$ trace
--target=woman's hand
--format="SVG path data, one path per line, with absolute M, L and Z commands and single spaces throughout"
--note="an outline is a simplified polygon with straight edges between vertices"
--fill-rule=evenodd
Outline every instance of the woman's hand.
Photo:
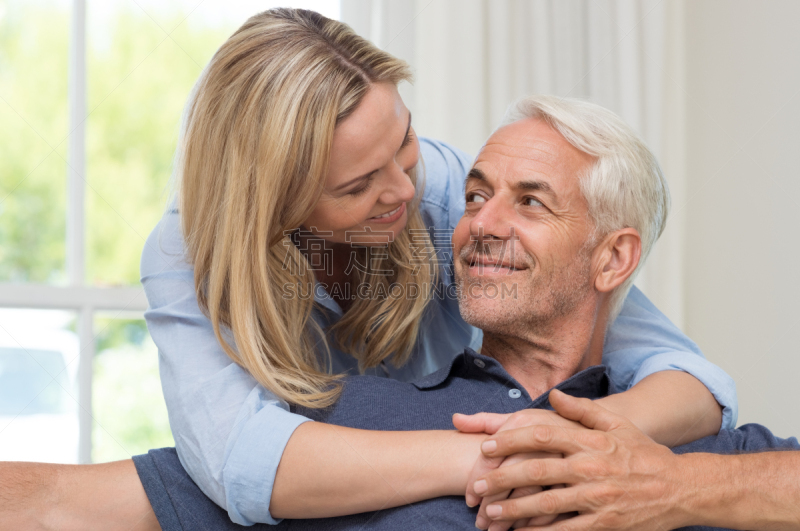
M 539 409 L 529 409 L 510 414 L 481 413 L 474 415 L 455 414 L 453 418 L 454 426 L 463 432 L 495 434 L 503 431 L 538 425 L 559 426 L 572 429 L 586 429 L 578 423 L 568 420 L 551 411 Z M 492 502 L 509 498 L 510 489 L 482 499 L 482 494 L 477 493 L 475 480 L 492 470 L 518 464 L 529 460 L 556 456 L 543 452 L 525 452 L 511 456 L 491 457 L 487 455 L 488 447 L 483 448 L 483 452 L 476 462 L 467 482 L 466 501 L 469 506 L 481 505 L 475 526 L 485 530 L 491 522 L 486 513 L 486 507 Z M 511 499 L 532 495 L 542 490 L 540 485 L 517 485 L 511 495 Z M 498 531 L 508 529 L 513 523 L 509 521 L 504 525 L 495 526 Z
M 479 529 L 488 529 L 493 522 L 486 515 L 486 507 L 493 502 L 504 500 L 510 497 L 513 499 L 525 495 L 533 495 L 543 490 L 541 486 L 535 485 L 536 486 L 525 487 L 514 489 L 508 489 L 498 493 L 482 498 L 479 513 L 476 519 L 475 526 Z M 515 454 L 505 458 L 499 466 L 498 470 L 517 464 L 530 459 L 539 459 L 552 456 L 543 452 L 527 452 Z M 491 531 L 505 531 L 510 528 L 513 522 L 509 521 L 496 521 Z
M 531 496 L 549 488 L 562 488 L 564 485 L 556 485 L 551 487 L 535 485 L 505 490 L 491 496 L 487 496 L 482 499 L 479 514 L 476 520 L 476 527 L 480 529 L 489 529 L 489 531 L 506 531 L 512 527 L 518 528 L 535 525 L 549 525 L 560 515 L 550 515 L 531 518 L 524 518 L 516 521 L 506 520 L 491 521 L 486 514 L 486 507 L 495 502 L 510 499 L 516 499 Z M 543 452 L 527 452 L 512 455 L 506 458 L 498 468 L 498 472 L 503 469 L 529 460 L 561 457 L 560 454 L 554 454 Z

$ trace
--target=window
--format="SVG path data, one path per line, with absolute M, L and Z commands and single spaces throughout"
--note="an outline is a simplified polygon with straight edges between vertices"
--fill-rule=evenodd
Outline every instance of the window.
M 196 79 L 219 45 L 249 16 L 274 5 L 305 7 L 338 19 L 339 1 L 108 0 L 0 0 L 0 169 L 0 459 L 93 463 L 123 458 L 172 443 L 157 372 L 157 352 L 142 320 L 147 303 L 139 283 L 139 260 L 144 243 L 168 203 L 171 166 L 183 105 Z

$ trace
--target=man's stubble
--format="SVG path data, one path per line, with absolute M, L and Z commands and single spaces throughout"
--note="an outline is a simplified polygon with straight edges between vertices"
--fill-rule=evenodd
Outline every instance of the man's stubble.
M 564 317 L 570 315 L 581 302 L 592 292 L 590 278 L 592 246 L 589 241 L 578 252 L 573 260 L 565 267 L 554 266 L 550 271 L 541 271 L 541 265 L 526 255 L 527 273 L 532 276 L 525 281 L 521 279 L 505 283 L 500 276 L 485 279 L 456 274 L 460 311 L 463 319 L 468 323 L 483 330 L 485 334 L 508 336 L 553 334 L 553 326 Z M 462 250 L 461 256 L 475 253 L 475 244 Z M 468 266 L 462 261 L 460 265 L 463 269 Z

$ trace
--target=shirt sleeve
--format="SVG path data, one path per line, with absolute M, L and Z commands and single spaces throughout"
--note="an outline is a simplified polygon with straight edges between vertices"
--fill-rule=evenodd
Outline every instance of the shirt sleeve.
M 642 292 L 634 286 L 628 294 L 620 314 L 609 329 L 604 346 L 603 362 L 608 368 L 611 381 L 618 390 L 626 390 L 651 374 L 666 370 L 677 370 L 689 373 L 704 384 L 723 408 L 722 430 L 735 428 L 738 415 L 738 406 L 735 382 L 723 370 L 706 360 L 697 345 L 692 341 L 652 304 Z
M 188 473 L 206 495 L 228 512 L 232 522 L 249 526 L 257 522 L 272 524 L 279 522 L 270 515 L 269 504 L 276 473 L 284 448 L 296 427 L 309 419 L 289 412 L 288 405 L 256 382 L 248 372 L 234 363 L 225 353 L 219 344 L 209 319 L 201 312 L 196 299 L 192 266 L 185 262 L 183 241 L 179 226 L 179 214 L 174 211 L 167 213 L 147 240 L 141 262 L 142 281 L 149 303 L 145 318 L 151 335 L 158 348 L 161 380 L 179 459 Z

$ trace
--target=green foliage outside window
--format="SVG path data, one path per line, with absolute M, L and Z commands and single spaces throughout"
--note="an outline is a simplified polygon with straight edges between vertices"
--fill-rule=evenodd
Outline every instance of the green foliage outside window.
M 139 261 L 145 240 L 167 207 L 172 162 L 183 106 L 191 88 L 215 50 L 235 28 L 199 24 L 178 8 L 159 12 L 155 19 L 131 2 L 88 2 L 87 20 L 86 221 L 86 283 L 92 285 L 139 285 Z M 53 0 L 0 0 L 0 282 L 66 283 L 65 262 L 68 123 L 67 77 L 70 21 L 69 2 Z M 159 446 L 173 445 L 158 377 L 157 352 L 142 320 L 121 319 L 111 315 L 95 319 L 96 343 L 93 389 L 94 440 L 93 459 L 98 462 L 124 458 Z
M 217 47 L 228 37 L 233 28 L 204 27 L 185 19 L 188 13 L 176 11 L 155 21 L 133 3 L 124 2 L 104 20 L 92 19 L 93 2 L 89 2 L 87 49 L 88 93 L 87 110 L 86 227 L 87 283 L 98 285 L 138 285 L 139 261 L 144 241 L 166 208 L 173 157 L 183 106 L 192 86 Z M 67 72 L 70 14 L 64 1 L 0 1 L 0 184 L 0 281 L 64 283 L 68 127 Z
M 187 13 L 174 13 L 155 22 L 132 3 L 126 3 L 104 27 L 95 28 L 100 43 L 89 47 L 89 116 L 87 132 L 87 281 L 96 284 L 139 284 L 139 261 L 145 240 L 163 213 L 170 195 L 170 176 L 183 106 L 195 81 L 215 50 L 228 36 L 230 31 L 195 26 L 183 21 Z
M 69 23 L 68 12 L 64 9 L 0 1 L 0 145 L 0 281 L 63 282 L 65 275 L 66 160 L 67 112 L 67 52 Z

